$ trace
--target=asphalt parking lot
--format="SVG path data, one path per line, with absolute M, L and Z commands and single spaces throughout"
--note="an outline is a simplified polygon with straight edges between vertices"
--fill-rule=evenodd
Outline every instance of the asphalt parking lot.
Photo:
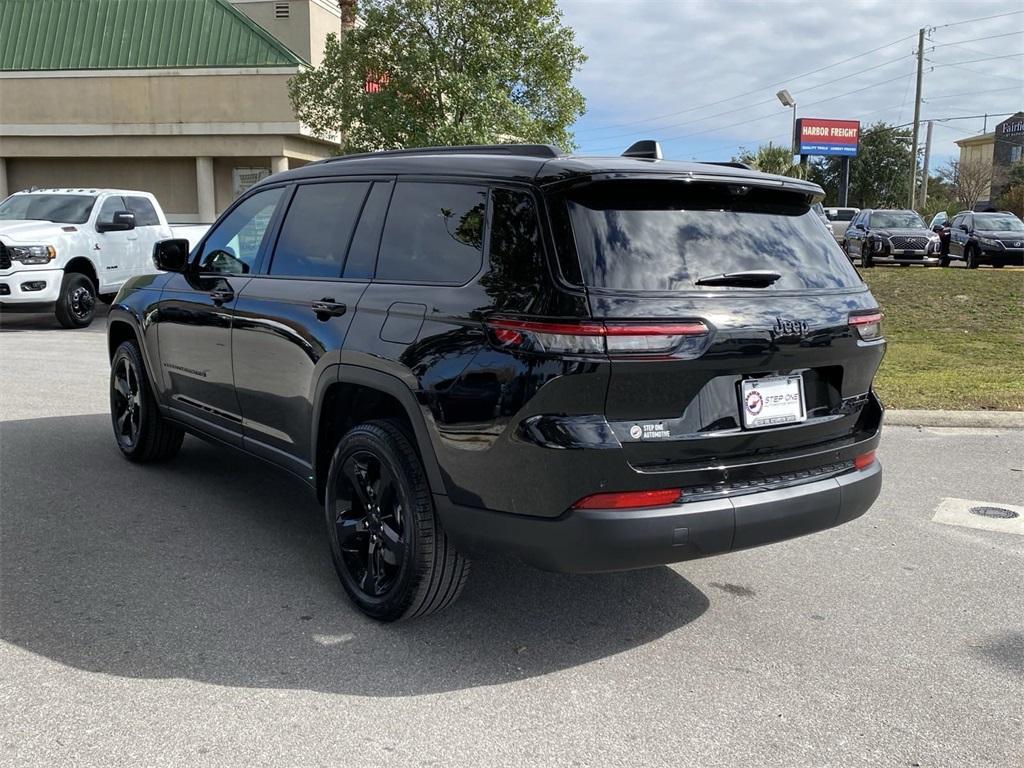
M 109 431 L 103 322 L 83 331 L 63 331 L 43 316 L 3 317 L 0 338 L 0 765 L 87 765 L 788 766 L 1020 766 L 1024 761 L 1024 527 L 987 530 L 932 521 L 944 498 L 1024 505 L 1024 432 L 887 427 L 880 453 L 887 474 L 882 498 L 865 517 L 838 529 L 761 549 L 639 572 L 590 576 L 551 575 L 507 561 L 478 562 L 462 599 L 447 613 L 403 625 L 379 626 L 351 609 L 331 568 L 314 500 L 293 480 L 253 460 L 188 438 L 179 459 L 164 466 L 135 466 L 121 460 Z

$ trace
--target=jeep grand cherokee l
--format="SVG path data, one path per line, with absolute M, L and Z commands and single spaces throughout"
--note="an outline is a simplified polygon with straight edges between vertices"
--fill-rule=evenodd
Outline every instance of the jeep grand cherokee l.
M 640 568 L 765 544 L 838 525 L 864 513 L 879 494 L 882 473 L 875 455 L 883 413 L 871 383 L 884 351 L 878 305 L 810 206 L 823 195 L 817 185 L 731 167 L 639 157 L 568 157 L 547 146 L 515 145 L 394 151 L 317 162 L 267 178 L 237 200 L 190 253 L 183 240 L 160 242 L 153 256 L 167 273 L 135 278 L 119 293 L 109 317 L 110 403 L 117 445 L 132 462 L 175 456 L 186 431 L 246 451 L 303 478 L 322 499 L 327 537 L 341 583 L 359 608 L 381 621 L 427 614 L 453 602 L 468 575 L 468 554 L 498 549 L 545 569 L 579 572 Z

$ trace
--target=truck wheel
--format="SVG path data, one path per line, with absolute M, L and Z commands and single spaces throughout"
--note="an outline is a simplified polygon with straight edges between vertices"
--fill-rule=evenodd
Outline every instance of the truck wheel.
M 966 267 L 969 269 L 977 269 L 979 265 L 977 250 L 975 247 L 971 247 L 966 250 L 965 256 L 966 260 Z
M 97 298 L 95 286 L 87 276 L 77 273 L 65 273 L 62 280 L 60 293 L 55 305 L 56 318 L 63 328 L 80 328 L 88 326 L 92 322 L 95 312 L 95 306 Z
M 371 618 L 386 622 L 427 615 L 449 606 L 461 592 L 469 572 L 469 560 L 456 551 L 438 521 L 420 457 L 404 433 L 391 421 L 373 421 L 353 427 L 340 441 L 331 460 L 325 496 L 325 522 L 333 561 L 342 585 L 356 606 Z
M 110 405 L 113 429 L 118 446 L 124 456 L 131 461 L 140 463 L 166 460 L 174 457 L 180 449 L 184 438 L 184 431 L 161 416 L 149 385 L 145 368 L 138 348 L 133 341 L 125 341 L 116 350 L 111 365 L 110 388 Z

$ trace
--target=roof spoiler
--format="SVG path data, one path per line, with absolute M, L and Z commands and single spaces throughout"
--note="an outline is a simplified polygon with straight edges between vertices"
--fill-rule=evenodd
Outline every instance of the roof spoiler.
M 663 159 L 661 148 L 658 142 L 654 140 L 641 140 L 634 143 L 622 153 L 623 157 L 650 159 L 659 160 Z

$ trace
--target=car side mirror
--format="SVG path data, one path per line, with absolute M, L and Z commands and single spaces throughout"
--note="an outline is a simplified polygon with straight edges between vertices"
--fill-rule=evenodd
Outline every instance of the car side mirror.
M 969 228 L 967 224 L 960 224 L 959 227 L 962 231 L 967 232 L 969 231 Z
M 182 273 L 187 270 L 189 259 L 189 240 L 180 238 L 157 241 L 154 246 L 153 253 L 153 260 L 157 269 L 162 271 Z
M 109 222 L 98 222 L 96 226 L 96 230 L 101 233 L 115 231 L 129 231 L 135 229 L 135 215 L 130 211 L 116 211 Z

